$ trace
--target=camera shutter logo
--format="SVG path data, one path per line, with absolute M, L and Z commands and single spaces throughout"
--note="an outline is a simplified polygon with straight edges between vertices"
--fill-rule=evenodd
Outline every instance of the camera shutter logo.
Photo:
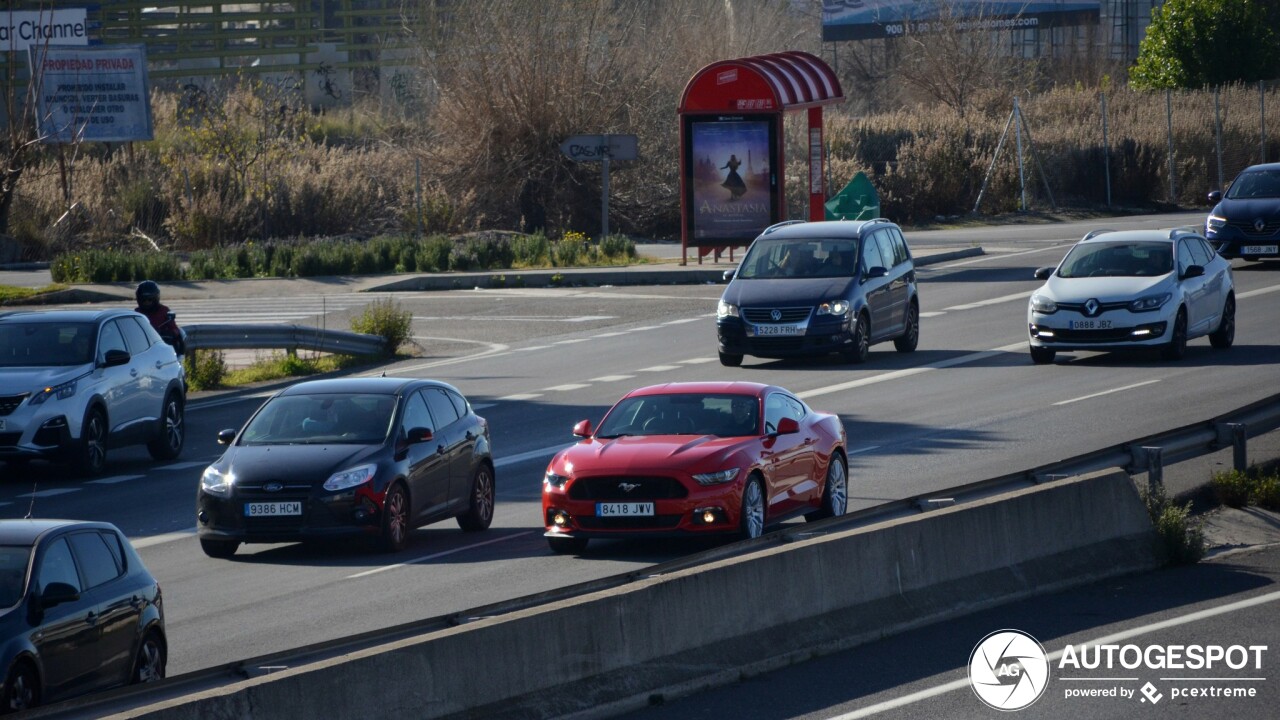
M 1032 636 L 1017 630 L 1005 629 L 988 634 L 974 648 L 969 661 L 969 681 L 976 695 L 986 705 L 999 711 L 1013 711 L 1025 708 L 1037 701 L 1043 694 L 1049 678 L 1049 664 L 1043 646 Z

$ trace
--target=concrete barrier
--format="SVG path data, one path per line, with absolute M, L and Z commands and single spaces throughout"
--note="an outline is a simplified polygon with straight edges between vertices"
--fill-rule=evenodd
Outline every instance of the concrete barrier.
M 912 627 L 1022 597 L 1159 565 L 1160 558 L 1153 528 L 1128 474 L 1114 470 L 1068 479 L 918 516 L 816 537 L 551 605 L 491 618 L 191 696 L 139 708 L 112 717 L 265 719 L 330 718 L 550 717 L 587 711 L 608 704 L 641 704 L 653 693 L 681 693 L 842 649 Z

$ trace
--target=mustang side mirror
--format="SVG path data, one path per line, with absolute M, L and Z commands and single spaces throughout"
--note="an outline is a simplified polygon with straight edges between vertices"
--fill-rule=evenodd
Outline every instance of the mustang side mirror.
M 217 433 L 217 441 L 219 445 L 230 445 L 235 439 L 237 432 L 235 429 L 223 429 Z
M 1217 204 L 1222 198 L 1222 191 L 1214 191 L 1208 193 L 1208 198 L 1209 202 Z
M 1038 280 L 1047 280 L 1053 272 L 1055 268 L 1051 266 L 1038 268 L 1034 271 L 1034 278 Z
M 586 438 L 591 437 L 592 433 L 592 429 L 590 420 L 582 420 L 573 427 L 572 434 L 577 437 Z
M 1186 268 L 1181 277 L 1184 279 L 1199 277 L 1203 276 L 1205 271 L 1204 267 L 1199 265 L 1191 265 Z
M 799 432 L 799 424 L 795 419 L 788 417 L 780 418 L 775 435 L 780 435 L 793 434 Z

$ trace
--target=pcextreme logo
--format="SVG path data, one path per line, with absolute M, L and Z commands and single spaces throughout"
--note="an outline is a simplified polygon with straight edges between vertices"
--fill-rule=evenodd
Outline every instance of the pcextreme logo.
M 1047 656 L 1041 644 L 1029 634 L 1016 630 L 1007 629 L 990 633 L 978 643 L 971 654 L 969 665 L 969 680 L 977 697 L 991 708 L 1003 711 L 1022 710 L 1035 702 L 1044 694 L 1049 678 L 1049 664 Z

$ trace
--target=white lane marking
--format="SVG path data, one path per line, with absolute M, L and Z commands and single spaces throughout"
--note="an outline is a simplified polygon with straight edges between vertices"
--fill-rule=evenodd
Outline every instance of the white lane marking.
M 603 333 L 592 336 L 593 339 L 603 338 L 607 338 L 620 336 L 626 334 L 626 332 L 610 332 L 608 333 Z
M 221 399 L 215 399 L 192 402 L 186 406 L 185 411 L 189 412 L 224 406 L 250 400 L 261 399 L 269 397 L 278 391 L 274 390 Z
M 664 372 L 679 369 L 679 367 L 675 365 L 658 365 L 645 368 L 641 368 L 638 372 Z
M 1274 292 L 1280 291 L 1280 285 L 1272 286 L 1249 291 L 1238 294 L 1237 297 L 1241 299 L 1253 297 Z
M 1053 403 L 1054 406 L 1064 405 L 1107 395 L 1135 388 L 1160 382 L 1160 379 L 1156 379 L 1107 390 L 1084 396 Z
M 144 475 L 123 475 L 121 476 L 116 476 L 87 481 L 87 484 L 96 484 L 111 485 L 138 479 L 145 477 Z
M 495 406 L 495 403 L 482 403 L 478 404 L 472 404 L 472 411 L 487 409 L 487 408 Z
M 991 305 L 1003 303 L 1011 301 L 1029 298 L 1033 291 L 1026 291 L 1003 296 L 961 305 L 944 308 L 943 312 L 974 309 Z
M 872 451 L 879 448 L 881 446 L 868 446 L 852 450 L 848 450 L 848 455 L 852 455 L 864 453 Z
M 614 319 L 614 316 L 579 316 L 575 317 L 547 316 L 415 316 L 411 319 L 418 321 L 452 320 L 473 321 L 500 321 L 531 322 L 535 321 L 548 322 L 557 322 L 578 323 Z
M 687 318 L 685 319 L 681 319 L 664 322 L 663 325 L 672 325 L 688 323 L 693 322 L 697 322 L 700 318 Z
M 506 353 L 509 349 L 508 345 L 481 341 L 439 337 L 423 336 L 413 336 L 413 340 L 434 340 L 474 344 L 489 345 L 488 349 L 472 354 L 425 363 L 396 369 L 397 374 L 413 372 L 442 366 L 474 361 L 483 358 Z M 382 371 L 371 371 L 360 376 L 370 377 L 378 375 Z
M 1020 342 L 984 351 L 978 352 L 940 361 L 919 367 L 890 372 L 870 377 L 796 393 L 797 397 L 804 399 L 830 394 L 859 387 L 902 378 L 931 371 L 979 361 L 1019 349 L 1026 349 L 1026 342 Z
M 546 388 L 543 390 L 547 392 L 568 391 L 585 388 L 591 385 L 588 383 L 570 383 Z
M 590 382 L 615 382 L 634 378 L 635 375 L 622 374 L 624 375 L 609 375 L 592 378 Z
M 616 316 L 578 316 L 580 317 L 566 318 L 562 321 L 566 322 L 586 322 L 590 321 L 614 319 Z
M 546 349 L 550 346 L 528 346 L 530 347 L 516 348 L 511 351 L 514 352 L 523 352 L 534 351 L 539 350 Z
M 494 461 L 495 468 L 514 464 L 541 457 L 546 457 L 548 458 L 563 449 L 570 446 L 570 444 L 561 444 L 536 450 L 528 451 L 514 455 L 502 457 Z
M 1279 600 L 1280 591 L 1267 594 L 1217 607 L 1199 611 L 1123 631 L 1074 645 L 1078 651 L 1088 646 L 1106 645 L 1173 627 Z M 970 688 L 970 680 L 966 677 L 870 706 L 831 718 L 831 720 L 855 720 L 916 703 L 945 693 Z M 1059 659 L 1065 649 L 1048 654 L 1047 658 L 1050 662 Z
M 78 492 L 80 488 L 56 488 L 15 496 L 21 498 L 40 498 L 49 497 L 71 493 Z
M 499 401 L 520 401 L 534 399 L 542 396 L 542 393 L 525 393 L 521 394 L 515 394 L 498 398 Z
M 943 270 L 975 264 L 992 260 L 1031 254 L 1072 247 L 1077 243 L 1072 243 L 1057 245 L 1019 252 L 995 255 L 988 255 L 975 259 L 943 265 L 931 269 Z
M 934 311 L 930 312 L 921 312 L 918 317 L 925 318 L 934 317 L 938 316 L 945 315 L 945 312 L 939 311 Z
M 574 344 L 588 341 L 587 338 L 571 338 L 573 339 L 560 340 L 552 344 L 557 345 L 561 345 Z
M 713 362 L 717 361 L 717 358 L 709 357 L 702 357 L 700 358 L 694 358 L 678 361 L 681 364 L 699 364 Z
M 660 326 L 644 326 L 642 327 L 631 328 L 630 331 L 634 332 L 651 330 L 660 329 Z
M 184 462 L 155 468 L 156 470 L 165 471 L 171 471 L 188 469 L 207 465 L 208 463 L 204 461 L 193 461 L 189 462 Z
M 405 562 L 376 568 L 366 571 L 347 576 L 348 580 L 367 576 L 398 568 L 404 567 L 408 565 L 421 563 L 473 549 L 497 543 L 532 534 L 535 531 L 525 531 L 489 540 L 413 559 Z
M 197 529 L 193 527 L 187 530 L 146 537 L 140 538 L 129 538 L 132 545 L 137 549 L 153 546 L 173 541 L 187 539 L 196 535 Z

